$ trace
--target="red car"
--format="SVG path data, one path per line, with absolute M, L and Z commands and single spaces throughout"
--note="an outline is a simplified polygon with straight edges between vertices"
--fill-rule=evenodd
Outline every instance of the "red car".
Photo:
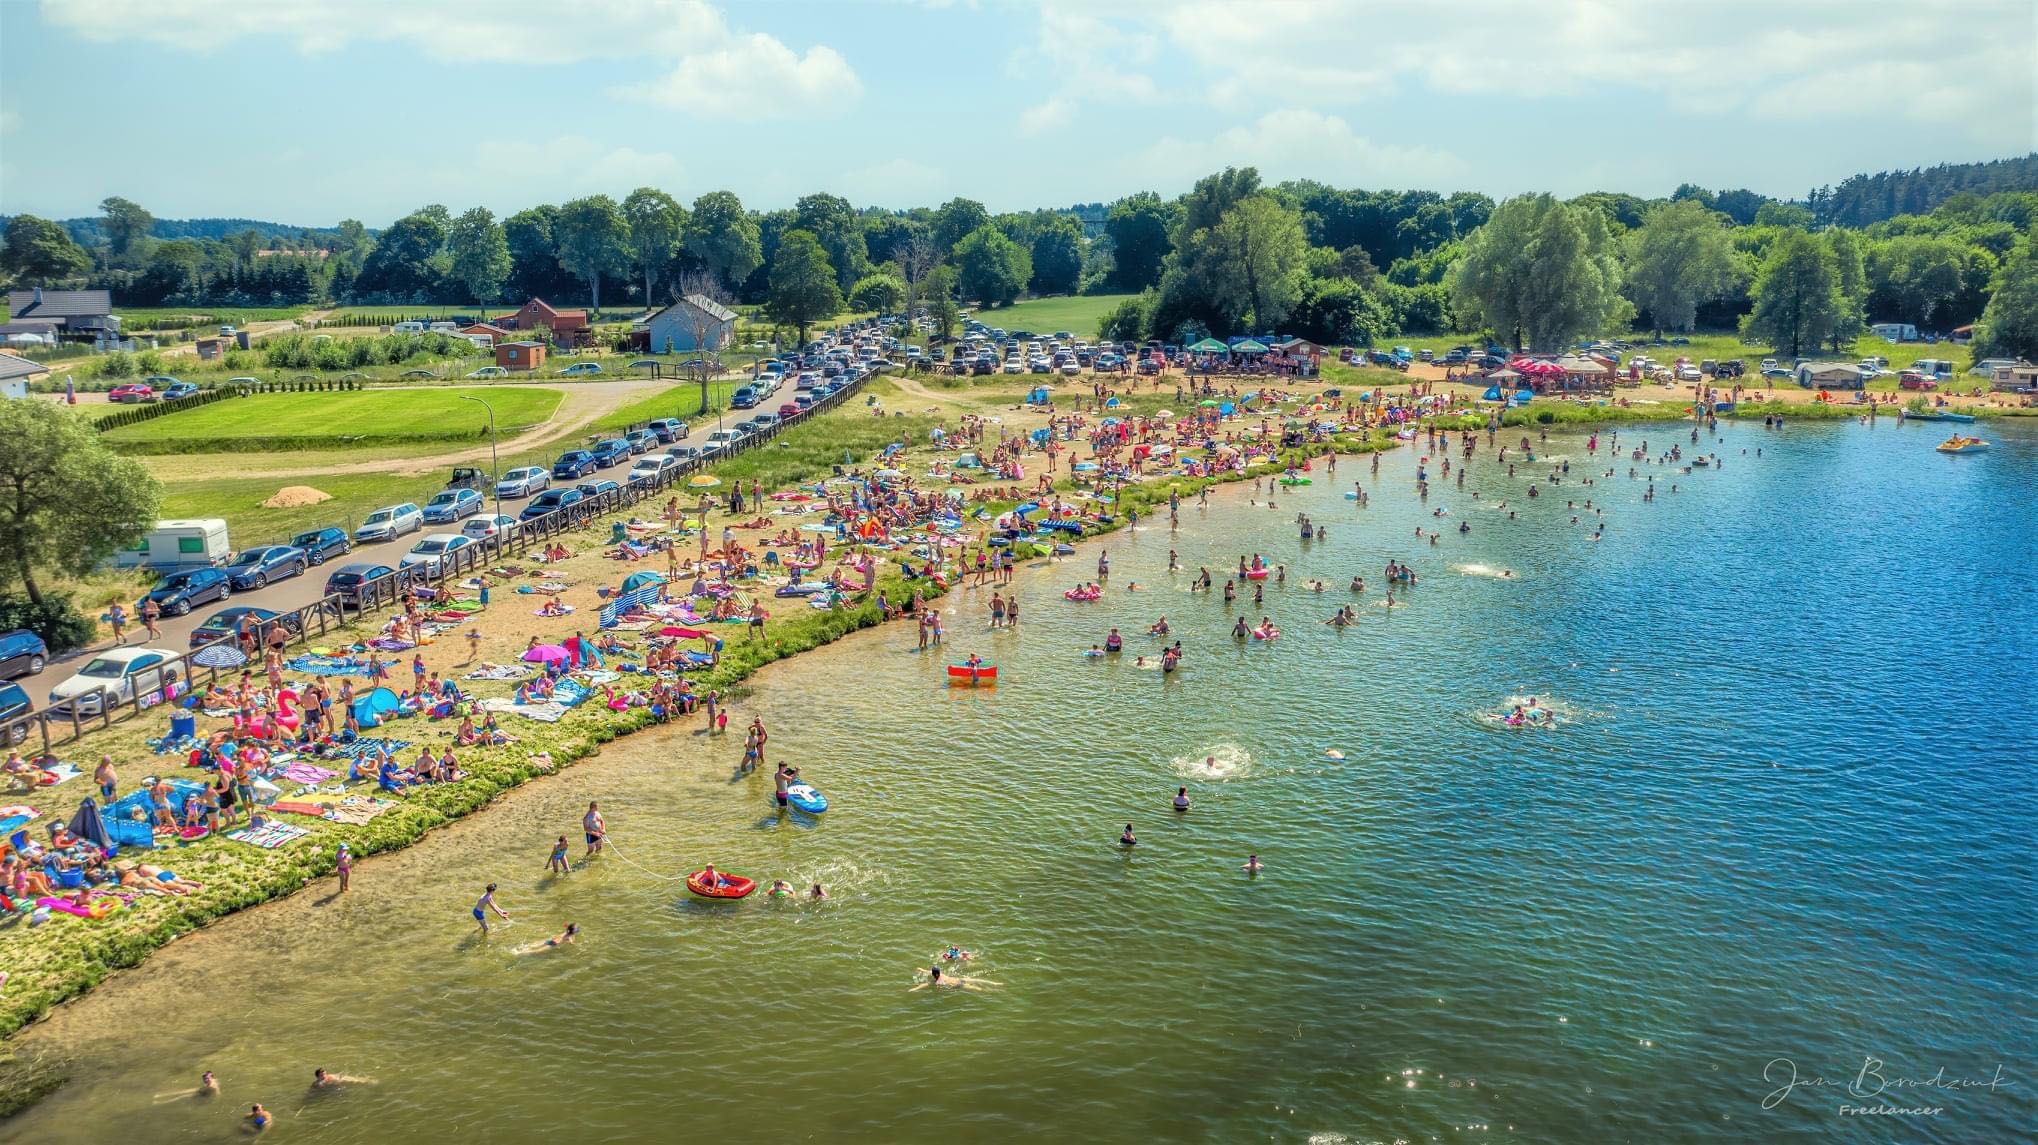
M 783 403 L 779 408 L 778 414 L 781 419 L 788 419 L 803 411 L 802 407 L 794 402 Z
M 1938 383 L 1936 379 L 1927 377 L 1919 371 L 1906 370 L 1901 373 L 1899 384 L 1901 389 L 1907 390 L 1930 391 L 1935 390 Z
M 118 386 L 110 390 L 107 395 L 110 402 L 123 403 L 137 403 L 152 400 L 154 396 L 153 387 L 144 383 L 131 383 Z

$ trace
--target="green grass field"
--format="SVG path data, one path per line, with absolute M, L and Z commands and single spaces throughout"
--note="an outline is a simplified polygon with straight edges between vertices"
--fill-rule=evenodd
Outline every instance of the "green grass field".
M 176 307 L 141 308 L 116 306 L 115 310 L 122 319 L 124 330 L 142 330 L 195 328 L 228 324 L 242 327 L 256 322 L 294 319 L 314 308 L 307 304 L 287 307 Z
M 1041 335 L 1065 330 L 1077 337 L 1095 339 L 1098 323 L 1102 316 L 1133 295 L 1115 294 L 1111 295 L 1063 296 L 1022 301 L 1005 308 L 971 310 L 972 316 L 989 326 L 1011 330 L 1025 329 Z
M 108 432 L 105 439 L 130 453 L 266 452 L 339 447 L 348 444 L 390 444 L 407 442 L 486 440 L 489 414 L 479 403 L 464 400 L 458 389 L 387 390 L 266 394 L 222 401 Z M 494 410 L 498 437 L 506 438 L 550 419 L 564 395 L 556 389 L 492 387 L 483 396 Z
M 693 419 L 702 411 L 701 390 L 698 382 L 676 381 L 665 390 L 619 408 L 594 422 L 591 430 L 623 429 L 657 418 Z M 710 398 L 716 405 L 726 407 L 728 396 L 745 383 L 740 380 L 710 382 Z M 759 411 L 748 411 L 746 417 Z M 776 403 L 769 406 L 775 411 Z

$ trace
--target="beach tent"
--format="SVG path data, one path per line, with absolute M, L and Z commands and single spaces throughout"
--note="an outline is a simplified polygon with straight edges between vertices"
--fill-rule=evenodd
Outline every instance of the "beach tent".
M 1030 435 L 1030 439 L 1035 446 L 1045 445 L 1051 436 L 1051 431 L 1046 428 L 1040 428 L 1033 431 Z
M 1495 385 L 1490 387 L 1482 394 L 1482 400 L 1495 402 L 1504 400 L 1499 386 Z
M 1028 404 L 1046 404 L 1050 401 L 1049 392 L 1046 387 L 1035 387 L 1028 395 L 1026 400 Z
M 388 687 L 378 687 L 354 700 L 352 706 L 354 717 L 358 725 L 364 729 L 377 726 L 383 718 L 396 711 L 398 707 L 398 696 Z
M 109 849 L 114 843 L 102 821 L 97 804 L 88 796 L 83 801 L 68 826 L 69 831 L 80 838 L 90 841 L 102 849 Z
M 1534 398 L 1534 392 L 1526 387 L 1517 391 L 1513 399 L 1514 403 L 1518 405 L 1523 404 L 1527 404 Z
M 1230 403 L 1224 403 L 1219 406 L 1219 413 L 1224 416 L 1231 416 L 1236 412 L 1236 408 Z
M 626 577 L 622 583 L 621 589 L 622 593 L 628 593 L 649 585 L 662 585 L 668 582 L 664 576 L 655 572 L 641 571 Z

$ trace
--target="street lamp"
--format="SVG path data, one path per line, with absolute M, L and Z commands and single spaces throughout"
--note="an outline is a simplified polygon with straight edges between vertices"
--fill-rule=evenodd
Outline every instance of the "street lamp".
M 462 400 L 473 401 L 483 405 L 488 412 L 491 437 L 491 462 L 490 481 L 494 491 L 495 515 L 499 517 L 502 515 L 500 501 L 500 476 L 497 457 L 497 445 L 495 416 L 491 404 L 481 398 L 465 395 L 456 395 Z

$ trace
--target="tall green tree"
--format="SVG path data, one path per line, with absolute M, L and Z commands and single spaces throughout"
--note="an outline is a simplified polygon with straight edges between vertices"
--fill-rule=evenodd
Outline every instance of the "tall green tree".
M 1851 345 L 1866 329 L 1868 287 L 1865 270 L 1864 245 L 1856 233 L 1835 227 L 1823 236 L 1832 256 L 1835 290 L 1833 319 L 1827 338 L 1834 352 L 1840 352 Z
M 906 286 L 902 280 L 889 272 L 878 272 L 867 276 L 856 283 L 848 298 L 849 307 L 856 311 L 865 311 L 882 314 L 895 314 L 905 298 Z
M 928 315 L 934 327 L 933 333 L 940 341 L 946 341 L 953 337 L 960 320 L 960 311 L 954 299 L 955 277 L 952 268 L 934 263 L 925 273 L 920 282 L 920 288 L 925 298 Z
M 934 223 L 934 237 L 943 255 L 951 255 L 963 239 L 992 221 L 989 213 L 983 204 L 974 200 L 957 197 L 942 205 L 936 212 Z
M 1632 311 L 1620 292 L 1621 280 L 1617 249 L 1604 214 L 1596 207 L 1567 205 L 1546 194 L 1516 197 L 1498 205 L 1486 223 L 1465 240 L 1463 256 L 1450 273 L 1451 296 L 1460 315 L 1509 340 L 1516 348 L 1559 349 L 1584 334 L 1597 332 L 1625 321 Z
M 1824 242 L 1800 229 L 1782 232 L 1773 242 L 1752 287 L 1755 308 L 1741 322 L 1742 334 L 1762 339 L 1778 350 L 1796 357 L 1821 345 L 1832 333 L 1841 304 L 1833 252 Z
M 869 271 L 868 249 L 865 243 L 861 221 L 847 200 L 828 194 L 813 194 L 800 198 L 795 205 L 795 226 L 809 232 L 820 242 L 836 272 L 838 290 L 846 291 Z
M 382 232 L 363 264 L 354 286 L 356 293 L 405 301 L 431 301 L 444 263 L 442 255 L 449 228 L 428 208 L 403 217 Z
M 765 307 L 767 315 L 777 321 L 796 326 L 801 345 L 806 342 L 808 329 L 813 323 L 829 319 L 842 312 L 844 300 L 838 284 L 837 273 L 819 239 L 810 231 L 794 229 L 782 234 L 770 271 L 770 291 Z
M 1032 277 L 1030 285 L 1035 294 L 1074 293 L 1079 285 L 1084 262 L 1084 241 L 1080 222 L 1071 215 L 1056 215 L 1037 230 L 1031 244 Z
M 1944 329 L 1973 320 L 1986 300 L 1986 287 L 1995 268 L 1995 259 L 1985 250 L 1951 236 L 1906 234 L 1869 244 L 1864 257 L 1868 293 L 1867 312 L 1875 318 L 1915 323 L 1926 329 Z
M 1112 249 L 1113 265 L 1108 281 L 1115 290 L 1135 292 L 1157 285 L 1160 280 L 1163 261 L 1172 248 L 1171 235 L 1176 219 L 1176 209 L 1153 192 L 1141 192 L 1116 202 L 1107 214 L 1104 227 Z
M 701 264 L 717 274 L 731 288 L 739 285 L 763 263 L 757 220 L 745 211 L 739 198 L 733 192 L 717 191 L 702 195 L 694 201 L 684 237 L 684 248 Z
M 1978 323 L 1974 343 L 1974 353 L 1977 358 L 1993 356 L 2038 360 L 2038 249 L 2028 237 L 2011 249 L 1993 278 L 1991 295 Z
M 1747 272 L 1720 215 L 1693 198 L 1663 204 L 1649 211 L 1641 227 L 1625 235 L 1625 293 L 1639 310 L 1648 312 L 1655 330 L 1692 331 L 1699 305 L 1725 296 L 1745 282 Z
M 0 488 L 0 585 L 15 581 L 32 602 L 44 603 L 38 573 L 84 576 L 153 527 L 159 504 L 160 484 L 139 461 L 113 453 L 86 419 L 55 403 L 40 401 L 0 401 Z
M 154 218 L 146 209 L 128 199 L 112 195 L 99 204 L 102 215 L 102 228 L 107 235 L 109 254 L 115 265 L 128 266 L 140 264 L 147 256 Z
M 0 248 L 0 272 L 10 281 L 24 286 L 55 285 L 84 273 L 91 268 L 91 258 L 73 239 L 61 224 L 32 215 L 22 214 L 9 219 Z
M 1242 303 L 1239 311 L 1250 330 L 1266 333 L 1285 320 L 1299 295 L 1307 247 L 1299 211 L 1267 195 L 1251 195 L 1232 206 L 1213 231 L 1213 252 L 1220 261 L 1219 279 Z
M 600 285 L 603 274 L 622 273 L 629 266 L 629 226 L 619 206 L 608 195 L 593 195 L 564 204 L 553 229 L 558 261 L 562 267 L 590 285 L 593 310 L 600 310 Z
M 554 231 L 560 212 L 558 207 L 547 204 L 524 209 L 504 220 L 503 226 L 512 264 L 509 280 L 510 291 L 517 298 L 562 296 L 571 283 L 570 276 L 560 267 Z
M 475 207 L 462 214 L 453 223 L 449 232 L 450 276 L 462 285 L 471 299 L 484 306 L 499 299 L 512 268 L 512 258 L 503 228 L 487 208 Z
M 958 274 L 958 287 L 965 297 L 976 299 L 985 306 L 1008 306 L 1019 296 L 1032 276 L 1031 256 L 1024 248 L 1015 243 L 996 227 L 987 223 L 962 239 L 953 250 Z
M 670 194 L 654 188 L 640 187 L 629 194 L 620 206 L 628 226 L 629 242 L 636 261 L 644 275 L 644 304 L 648 307 L 658 305 L 653 294 L 657 275 L 680 246 L 687 224 L 686 210 Z

